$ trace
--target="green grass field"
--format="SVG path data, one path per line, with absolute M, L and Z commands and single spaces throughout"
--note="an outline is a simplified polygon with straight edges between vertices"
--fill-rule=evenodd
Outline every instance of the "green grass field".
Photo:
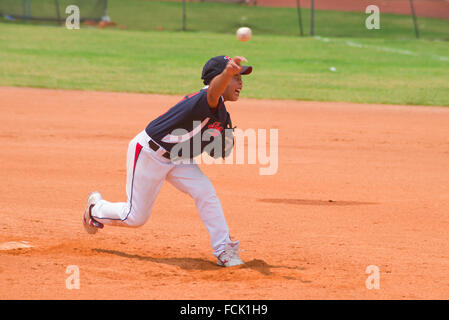
M 200 76 L 202 67 L 209 57 L 222 54 L 246 56 L 254 68 L 253 75 L 244 78 L 245 86 L 241 96 L 255 98 L 292 99 L 326 101 L 347 101 L 365 103 L 381 103 L 449 106 L 449 42 L 442 40 L 447 31 L 439 19 L 432 22 L 428 39 L 413 40 L 413 30 L 408 38 L 404 29 L 386 29 L 384 37 L 362 35 L 342 37 L 337 33 L 345 34 L 345 18 L 340 18 L 341 30 L 335 30 L 332 37 L 326 34 L 316 38 L 266 34 L 258 29 L 257 25 L 248 14 L 247 21 L 253 27 L 254 35 L 251 41 L 244 43 L 237 41 L 234 34 L 235 27 L 226 29 L 230 33 L 154 31 L 150 23 L 144 24 L 143 15 L 132 18 L 118 0 L 111 0 L 110 5 L 110 16 L 120 24 L 127 24 L 128 30 L 91 28 L 83 27 L 79 30 L 69 30 L 54 26 L 39 26 L 4 22 L 0 24 L 0 85 L 93 90 L 159 93 L 182 95 L 196 90 L 202 86 Z M 160 16 L 162 20 L 172 23 L 179 23 L 164 11 L 167 17 Z M 273 18 L 272 22 L 266 22 L 267 31 L 280 21 Z M 130 9 L 132 3 L 145 3 L 138 0 L 126 1 Z M 175 7 L 180 3 L 162 3 Z M 215 15 L 219 27 L 220 15 Z M 206 25 L 198 30 L 209 30 Z M 178 28 L 168 26 L 164 25 L 165 29 Z

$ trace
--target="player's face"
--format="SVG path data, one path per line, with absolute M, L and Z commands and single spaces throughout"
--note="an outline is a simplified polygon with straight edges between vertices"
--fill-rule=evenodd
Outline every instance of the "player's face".
M 230 81 L 223 94 L 224 100 L 227 101 L 237 101 L 238 99 L 243 86 L 242 79 L 240 74 L 238 74 L 233 76 L 233 77 Z

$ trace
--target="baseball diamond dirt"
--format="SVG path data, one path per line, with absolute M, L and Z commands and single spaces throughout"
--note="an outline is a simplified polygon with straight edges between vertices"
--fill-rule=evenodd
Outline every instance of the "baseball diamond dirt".
M 243 266 L 223 268 L 217 266 L 210 251 L 207 233 L 191 199 L 168 184 L 163 185 L 148 223 L 139 229 L 105 228 L 94 236 L 85 233 L 81 221 L 88 192 L 99 188 L 105 198 L 125 200 L 125 165 L 128 142 L 151 120 L 179 100 L 179 96 L 0 87 L 1 204 L 0 263 L 0 299 L 344 299 L 446 299 L 449 295 L 448 232 L 449 178 L 449 108 L 317 102 L 255 100 L 243 99 L 237 104 L 229 104 L 234 124 L 241 128 L 279 128 L 279 168 L 276 175 L 259 176 L 259 165 L 200 165 L 214 184 L 224 209 L 233 238 L 241 240 Z M 379 267 L 379 289 L 367 289 L 367 266 Z M 74 266 L 79 270 L 79 288 L 68 288 L 67 281 Z M 10 243 L 21 244 L 14 250 Z

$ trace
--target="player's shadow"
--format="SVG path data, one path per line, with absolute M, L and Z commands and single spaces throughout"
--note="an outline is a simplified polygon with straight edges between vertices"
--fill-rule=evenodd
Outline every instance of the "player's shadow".
M 208 260 L 197 258 L 159 258 L 134 254 L 129 254 L 121 251 L 96 248 L 93 251 L 100 253 L 115 255 L 125 258 L 156 263 L 166 264 L 179 267 L 185 270 L 220 270 L 223 269 L 214 262 Z M 273 268 L 283 268 L 290 269 L 303 270 L 306 268 L 298 267 L 294 267 L 271 265 L 267 264 L 265 261 L 258 259 L 254 259 L 247 262 L 243 265 L 235 267 L 241 269 L 251 269 L 259 272 L 264 275 L 268 276 L 273 274 L 271 270 Z
M 103 253 L 110 254 L 130 259 L 134 259 L 142 261 L 147 261 L 151 262 L 171 265 L 179 267 L 186 270 L 215 270 L 220 267 L 210 261 L 204 259 L 196 258 L 159 258 L 134 254 L 130 254 L 123 252 L 115 250 L 101 249 L 95 248 L 97 249 L 91 249 L 99 253 Z
M 245 269 L 247 268 L 255 270 L 259 272 L 264 275 L 269 276 L 273 274 L 274 273 L 270 270 L 273 269 L 278 268 L 294 270 L 305 270 L 306 268 L 298 266 L 289 266 L 275 265 L 271 265 L 267 263 L 263 260 L 258 259 L 254 259 L 252 260 L 247 262 L 239 268 Z

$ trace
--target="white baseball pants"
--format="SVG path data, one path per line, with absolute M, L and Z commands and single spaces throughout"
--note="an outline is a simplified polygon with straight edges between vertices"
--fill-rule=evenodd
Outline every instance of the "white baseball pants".
M 211 182 L 203 173 L 197 164 L 175 164 L 159 154 L 165 152 L 161 148 L 156 152 L 149 148 L 148 143 L 150 139 L 146 132 L 142 130 L 129 144 L 127 158 L 127 182 L 126 187 L 128 202 L 112 203 L 102 199 L 92 209 L 92 218 L 106 225 L 110 225 L 130 227 L 140 227 L 149 219 L 154 202 L 165 180 L 167 180 L 179 190 L 188 194 L 193 198 L 202 220 L 210 234 L 210 243 L 213 249 L 213 254 L 218 257 L 224 249 L 226 241 L 229 237 L 229 231 L 219 199 Z

